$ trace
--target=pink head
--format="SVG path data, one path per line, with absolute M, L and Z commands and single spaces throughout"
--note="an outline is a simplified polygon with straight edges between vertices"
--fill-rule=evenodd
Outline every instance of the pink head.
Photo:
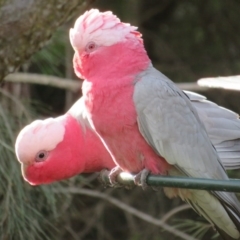
M 15 148 L 17 157 L 22 166 L 22 173 L 26 181 L 33 185 L 43 184 L 71 177 L 83 171 L 85 167 L 84 148 L 80 147 L 84 140 L 83 132 L 79 126 L 77 121 L 70 115 L 66 115 L 53 119 L 55 118 L 51 118 L 44 120 L 36 120 L 22 130 L 19 134 L 16 141 Z
M 110 11 L 102 13 L 95 9 L 86 12 L 76 20 L 74 28 L 70 29 L 70 41 L 75 51 L 75 55 L 73 60 L 75 71 L 78 77 L 88 79 L 100 73 L 97 71 L 105 72 L 104 69 L 108 69 L 108 73 L 112 65 L 118 66 L 118 69 L 122 71 L 130 65 L 129 69 L 132 69 L 133 62 L 136 66 L 139 55 L 141 55 L 141 62 L 144 56 L 145 65 L 150 62 L 144 49 L 141 34 L 137 32 L 137 28 L 126 23 L 123 23 L 114 15 Z M 143 66 L 139 66 L 137 67 L 143 68 Z
M 23 177 L 27 181 L 33 185 L 45 184 L 64 179 L 69 178 L 80 173 L 87 173 L 99 171 L 105 168 L 112 169 L 115 165 L 109 154 L 96 134 L 91 128 L 84 111 L 83 104 L 83 99 L 79 99 L 66 114 L 57 118 L 51 118 L 44 120 L 36 120 L 24 128 L 19 134 L 16 141 L 15 149 L 18 160 L 21 164 Z

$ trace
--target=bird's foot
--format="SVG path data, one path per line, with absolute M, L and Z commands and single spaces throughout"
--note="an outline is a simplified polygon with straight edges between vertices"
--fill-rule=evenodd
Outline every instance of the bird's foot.
M 119 185 L 120 185 L 117 180 L 117 176 L 122 172 L 122 169 L 119 167 L 117 166 L 113 168 L 110 172 L 108 176 L 109 178 L 109 180 L 112 186 Z
M 148 176 L 150 173 L 151 172 L 147 169 L 144 169 L 141 171 L 136 175 L 135 175 L 134 179 L 134 183 L 139 186 L 142 186 L 143 190 L 146 190 L 148 187 L 146 180 Z
M 100 172 L 99 179 L 101 183 L 107 187 L 109 186 L 112 187 L 117 188 L 122 187 L 124 186 L 117 181 L 117 176 L 122 172 L 121 168 L 119 168 L 118 166 L 114 168 L 110 171 L 109 171 L 105 169 Z M 106 179 L 107 177 L 108 179 L 108 180 Z
M 110 171 L 106 169 L 104 169 L 100 171 L 98 179 L 103 186 L 105 187 L 109 187 L 110 185 L 108 181 L 109 177 Z
M 117 166 L 113 168 L 110 172 L 108 176 L 111 184 L 113 185 L 117 183 L 118 183 L 117 180 L 117 176 L 120 175 L 118 174 L 122 172 L 122 169 L 119 167 Z
M 119 174 L 123 172 L 120 167 L 115 167 L 110 171 L 106 169 L 101 170 L 99 177 L 99 181 L 104 185 L 104 187 L 124 188 L 129 190 L 133 188 L 135 185 L 131 183 L 127 183 L 123 181 L 124 182 L 118 182 L 121 181 L 121 178 L 117 179 Z

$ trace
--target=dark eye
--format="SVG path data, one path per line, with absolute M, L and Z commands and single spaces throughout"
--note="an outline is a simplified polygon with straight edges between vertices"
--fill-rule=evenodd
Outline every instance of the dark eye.
M 97 46 L 95 42 L 89 42 L 86 46 L 85 50 L 88 52 L 90 52 L 94 51 L 97 47 Z
M 40 162 L 44 161 L 47 157 L 48 156 L 48 152 L 44 150 L 42 150 L 38 152 L 35 159 L 36 162 Z

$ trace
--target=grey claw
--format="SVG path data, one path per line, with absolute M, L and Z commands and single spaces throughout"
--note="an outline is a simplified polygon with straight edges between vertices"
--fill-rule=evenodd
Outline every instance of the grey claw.
M 134 178 L 134 183 L 139 186 L 142 186 L 143 190 L 146 190 L 148 187 L 146 180 L 148 175 L 149 175 L 150 171 L 147 169 L 143 169 L 142 171 L 137 174 Z
M 117 181 L 117 176 L 122 172 L 121 167 L 120 169 L 117 165 L 117 167 L 113 168 L 110 172 L 108 176 L 109 178 L 109 180 L 112 186 L 116 185 L 120 185 Z

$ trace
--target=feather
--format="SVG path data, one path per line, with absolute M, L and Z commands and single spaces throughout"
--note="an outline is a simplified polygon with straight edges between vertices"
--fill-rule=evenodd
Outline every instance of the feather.
M 228 178 L 222 165 L 215 149 L 211 143 L 204 126 L 200 120 L 196 110 L 191 103 L 186 95 L 179 89 L 165 76 L 150 66 L 149 69 L 138 76 L 139 81 L 135 83 L 134 98 L 138 119 L 139 129 L 146 141 L 152 146 L 159 156 L 164 157 L 168 163 L 176 167 L 182 173 L 188 176 L 202 178 L 223 179 L 227 180 Z M 236 197 L 234 194 L 225 192 L 213 192 L 213 195 L 206 191 L 204 196 L 197 196 L 203 191 L 195 191 L 191 198 L 187 201 L 191 201 L 195 208 L 208 219 L 209 219 L 220 228 L 225 230 L 230 235 L 233 233 L 232 237 L 239 237 L 239 233 L 231 220 L 232 214 L 225 211 L 223 206 L 228 206 L 235 214 L 240 215 L 240 206 Z M 223 222 L 219 221 L 220 218 L 224 219 Z M 226 227 L 228 222 L 230 225 Z M 216 199 L 220 200 L 221 204 Z M 205 199 L 210 200 L 205 202 Z M 213 209 L 218 206 L 216 210 Z

